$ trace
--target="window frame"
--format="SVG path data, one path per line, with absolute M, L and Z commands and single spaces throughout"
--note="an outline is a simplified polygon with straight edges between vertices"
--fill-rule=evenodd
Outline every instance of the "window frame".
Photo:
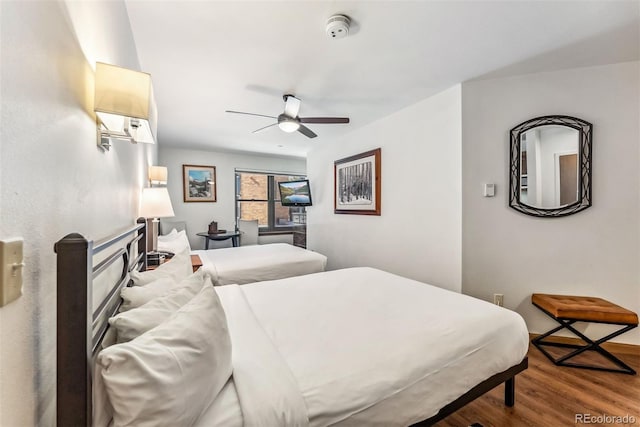
M 235 206 L 236 230 L 240 219 L 240 204 L 243 202 L 267 202 L 267 226 L 259 226 L 259 235 L 278 234 L 291 234 L 295 229 L 304 224 L 284 226 L 276 226 L 276 203 L 281 202 L 280 196 L 276 188 L 275 176 L 287 176 L 296 180 L 307 179 L 305 175 L 280 172 L 241 170 L 235 170 L 235 178 L 234 182 L 235 188 Z M 267 176 L 267 199 L 244 199 L 240 198 L 240 190 L 241 174 L 258 174 Z M 302 212 L 306 214 L 306 209 L 301 206 Z M 293 208 L 289 207 L 290 211 Z

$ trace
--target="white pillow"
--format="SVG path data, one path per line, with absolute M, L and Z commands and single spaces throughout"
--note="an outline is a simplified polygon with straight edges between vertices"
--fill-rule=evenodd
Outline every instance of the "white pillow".
M 123 301 L 119 310 L 123 312 L 142 305 L 157 297 L 167 294 L 176 284 L 175 280 L 171 277 L 162 277 L 143 286 L 137 286 L 125 287 L 122 289 L 120 294 Z
M 174 227 L 169 233 L 163 235 L 159 235 L 158 237 L 158 241 L 163 240 L 174 239 L 177 235 L 178 232 L 177 231 Z
M 147 331 L 159 325 L 166 320 L 179 309 L 186 304 L 201 290 L 203 286 L 213 286 L 210 279 L 204 280 L 204 276 L 195 274 L 184 280 L 170 292 L 162 296 L 155 298 L 144 304 L 130 310 L 124 311 L 109 319 L 109 324 L 117 330 L 117 342 L 120 343 L 129 341 L 137 337 Z
M 158 239 L 157 247 L 159 251 L 166 251 L 174 253 L 179 253 L 186 249 L 189 251 L 191 250 L 188 238 L 185 231 L 184 230 L 175 233 L 175 235 L 170 234 L 166 236 L 159 236 Z
M 178 253 L 168 261 L 162 264 L 155 269 L 143 272 L 135 271 L 131 272 L 130 275 L 134 286 L 139 286 L 147 284 L 158 279 L 168 277 L 172 278 L 177 282 L 190 275 L 193 271 L 189 250 L 186 249 Z
M 139 307 L 149 302 L 155 298 L 169 294 L 171 292 L 185 288 L 191 288 L 193 296 L 201 289 L 204 282 L 205 274 L 199 270 L 178 282 L 169 277 L 160 279 L 143 286 L 136 286 L 126 287 L 121 290 L 121 297 L 123 302 L 120 308 L 120 312 L 125 312 L 134 308 Z
M 170 319 L 128 343 L 117 344 L 101 351 L 96 361 L 102 368 L 102 376 L 113 412 L 114 425 L 145 427 L 162 425 L 185 426 L 193 425 L 216 397 L 231 375 L 231 344 L 223 308 L 213 287 L 205 286 L 191 301 L 177 311 Z

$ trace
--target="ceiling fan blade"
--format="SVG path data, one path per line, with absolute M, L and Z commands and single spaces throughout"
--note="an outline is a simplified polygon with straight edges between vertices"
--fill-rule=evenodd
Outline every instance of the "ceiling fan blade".
M 229 113 L 240 114 L 256 116 L 271 118 L 275 119 L 278 117 L 272 116 L 259 114 L 253 113 L 244 112 L 228 110 L 225 110 L 225 112 Z
M 301 100 L 292 95 L 285 95 L 285 105 L 284 114 L 289 117 L 293 118 L 297 117 L 300 108 Z
M 299 118 L 301 123 L 329 124 L 345 124 L 350 122 L 350 118 L 330 117 L 303 117 Z
M 306 136 L 310 138 L 314 138 L 317 137 L 317 134 L 316 134 L 304 125 L 300 125 L 298 129 L 299 132 Z
M 273 126 L 275 126 L 279 123 L 274 123 L 255 130 L 251 133 L 257 133 L 262 131 Z

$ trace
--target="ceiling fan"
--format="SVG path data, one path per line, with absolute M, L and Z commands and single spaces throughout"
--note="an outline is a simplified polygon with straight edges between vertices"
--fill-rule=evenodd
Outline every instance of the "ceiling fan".
M 285 94 L 283 97 L 285 104 L 284 112 L 278 116 L 272 116 L 260 114 L 236 111 L 226 110 L 227 113 L 243 114 L 248 115 L 272 118 L 277 120 L 277 122 L 253 131 L 254 134 L 276 125 L 285 132 L 291 133 L 297 131 L 310 138 L 315 138 L 317 135 L 303 124 L 305 123 L 318 124 L 345 124 L 349 123 L 349 118 L 333 117 L 298 117 L 301 100 L 290 94 Z

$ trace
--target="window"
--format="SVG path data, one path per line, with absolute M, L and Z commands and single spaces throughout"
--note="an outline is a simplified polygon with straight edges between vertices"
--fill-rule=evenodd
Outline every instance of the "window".
M 272 173 L 248 172 L 236 171 L 235 185 L 236 189 L 236 218 L 246 220 L 258 220 L 260 232 L 290 231 L 294 226 L 306 223 L 306 213 L 304 207 L 287 207 L 281 205 L 278 182 L 299 180 L 305 177 L 297 175 L 287 175 Z

